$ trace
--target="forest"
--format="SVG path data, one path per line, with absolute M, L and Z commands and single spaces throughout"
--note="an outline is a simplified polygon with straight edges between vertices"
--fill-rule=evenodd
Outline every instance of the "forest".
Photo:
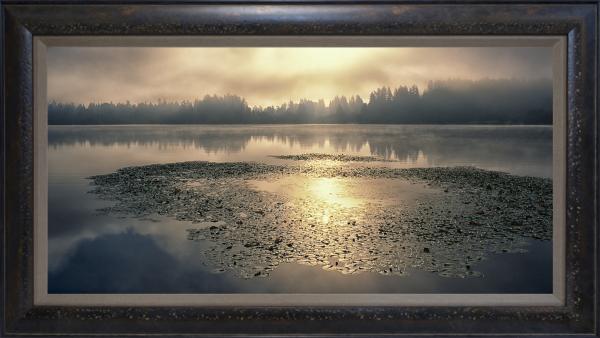
M 326 103 L 323 99 L 316 101 L 305 99 L 283 103 L 277 106 L 252 106 L 242 97 L 232 94 L 222 95 L 208 95 L 193 101 L 168 101 L 159 99 L 155 102 L 123 103 L 106 102 L 79 104 L 51 101 L 48 107 L 48 124 L 53 125 L 103 125 L 126 124 L 301 124 L 310 123 L 427 124 L 552 124 L 552 81 L 546 80 L 485 79 L 475 81 L 451 79 L 429 82 L 427 87 L 420 93 L 418 86 L 380 87 L 371 92 L 368 99 L 355 95 L 349 97 L 337 96 Z

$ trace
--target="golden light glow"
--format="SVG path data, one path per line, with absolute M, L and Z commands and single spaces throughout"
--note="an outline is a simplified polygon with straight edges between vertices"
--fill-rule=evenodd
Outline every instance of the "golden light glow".
M 430 80 L 456 78 L 466 79 L 497 78 L 551 78 L 551 48 L 346 48 L 342 47 L 298 48 L 223 48 L 219 47 L 201 48 L 96 47 L 49 47 L 48 52 L 48 100 L 79 103 L 100 102 L 133 102 L 165 100 L 191 100 L 208 95 L 236 94 L 245 98 L 251 106 L 279 105 L 290 100 L 297 101 L 303 98 L 313 100 L 323 99 L 327 102 L 337 95 L 359 95 L 367 100 L 371 91 L 381 86 L 418 85 L 422 90 Z
M 319 201 L 323 202 L 330 207 L 343 208 L 350 208 L 359 205 L 360 201 L 353 197 L 350 191 L 345 186 L 343 181 L 338 178 L 313 178 L 308 181 L 308 187 L 307 189 L 311 196 Z

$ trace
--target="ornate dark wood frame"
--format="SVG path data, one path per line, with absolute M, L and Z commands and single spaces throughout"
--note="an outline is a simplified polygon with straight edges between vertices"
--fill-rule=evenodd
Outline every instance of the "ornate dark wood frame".
M 2 278 L 1 309 L 2 335 L 21 335 L 92 334 L 101 335 L 160 334 L 168 335 L 297 334 L 366 334 L 408 335 L 427 334 L 521 335 L 530 333 L 565 335 L 575 333 L 587 336 L 598 336 L 598 283 L 600 276 L 598 266 L 598 145 L 597 131 L 600 124 L 596 105 L 598 69 L 598 1 L 529 4 L 518 1 L 463 3 L 452 1 L 432 1 L 428 3 L 345 1 L 330 3 L 286 1 L 218 2 L 194 1 L 166 4 L 135 1 L 104 2 L 82 5 L 74 1 L 9 1 L 2 5 L 2 124 L 0 142 L 2 150 L 0 173 L 2 177 L 1 212 Z M 567 198 L 566 303 L 564 307 L 323 307 L 317 308 L 265 307 L 261 308 L 65 307 L 33 305 L 33 89 L 33 37 L 43 35 L 558 35 L 567 37 Z

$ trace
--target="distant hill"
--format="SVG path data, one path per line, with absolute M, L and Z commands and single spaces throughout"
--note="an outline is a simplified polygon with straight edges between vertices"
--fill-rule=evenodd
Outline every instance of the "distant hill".
M 146 124 L 207 124 L 350 123 L 431 124 L 552 124 L 552 81 L 542 80 L 484 79 L 476 81 L 464 80 L 431 81 L 422 94 L 416 86 L 401 86 L 393 89 L 386 87 L 375 89 L 366 101 L 358 95 L 347 97 L 341 96 L 333 98 L 330 102 L 305 100 L 283 103 L 279 106 L 251 107 L 244 98 L 236 95 L 209 95 L 194 101 L 168 102 L 160 100 L 156 103 L 91 103 L 87 105 L 69 103 L 51 102 L 48 108 L 48 123 L 54 125 Z

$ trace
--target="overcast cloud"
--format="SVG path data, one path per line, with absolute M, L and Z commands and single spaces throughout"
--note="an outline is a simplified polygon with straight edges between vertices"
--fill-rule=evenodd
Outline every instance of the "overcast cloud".
M 417 85 L 423 90 L 429 80 L 500 78 L 535 79 L 552 77 L 552 48 L 493 48 L 489 47 L 469 48 L 214 48 L 79 47 L 51 47 L 48 51 L 48 96 L 50 101 L 82 103 L 107 101 L 118 102 L 135 102 L 164 100 L 191 100 L 208 95 L 236 94 L 245 97 L 251 105 L 278 105 L 283 102 L 304 98 L 315 100 L 322 98 L 328 100 L 337 95 L 348 96 L 358 94 L 366 99 L 373 89 L 382 86 Z

